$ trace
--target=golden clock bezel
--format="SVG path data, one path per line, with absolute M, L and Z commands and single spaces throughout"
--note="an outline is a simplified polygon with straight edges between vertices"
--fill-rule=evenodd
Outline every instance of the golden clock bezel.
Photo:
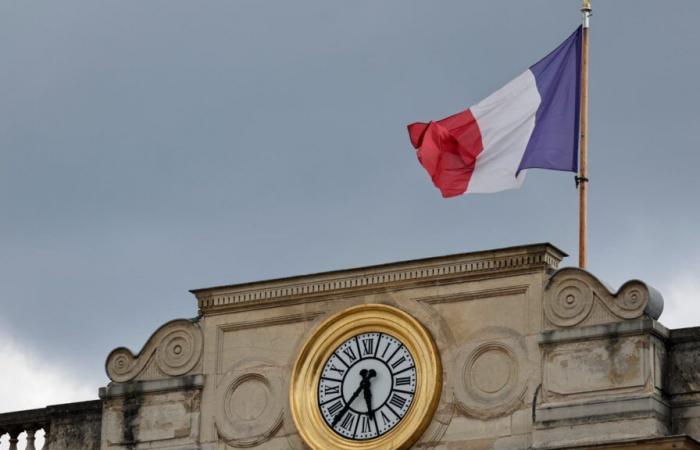
M 415 319 L 405 312 L 392 306 L 377 304 L 364 304 L 349 308 L 328 318 L 315 329 L 304 345 L 293 367 L 290 384 L 290 396 L 291 414 L 297 429 L 304 441 L 314 450 L 346 449 L 351 450 L 388 449 L 404 449 L 410 447 L 423 433 L 431 421 L 439 401 L 442 384 L 441 362 L 437 348 L 429 332 Z M 389 334 L 400 340 L 412 354 L 416 368 L 416 390 L 410 409 L 393 429 L 378 438 L 360 441 L 343 438 L 328 427 L 321 414 L 318 404 L 318 381 L 325 363 L 338 346 L 355 335 L 370 332 L 380 332 Z

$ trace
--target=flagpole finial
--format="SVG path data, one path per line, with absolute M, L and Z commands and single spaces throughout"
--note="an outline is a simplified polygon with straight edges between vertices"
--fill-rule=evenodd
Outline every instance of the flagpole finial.
M 589 28 L 590 22 L 590 17 L 592 14 L 592 10 L 591 1 L 589 0 L 583 0 L 583 4 L 581 10 L 581 11 L 583 15 L 583 27 L 585 28 Z

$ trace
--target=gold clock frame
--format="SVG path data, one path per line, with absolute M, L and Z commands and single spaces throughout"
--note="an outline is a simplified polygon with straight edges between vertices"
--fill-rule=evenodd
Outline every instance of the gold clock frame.
M 342 311 L 328 318 L 315 329 L 304 345 L 293 367 L 290 384 L 290 398 L 291 414 L 297 429 L 304 441 L 314 450 L 346 449 L 355 450 L 385 449 L 392 450 L 409 448 L 423 434 L 431 421 L 439 402 L 442 385 L 442 371 L 439 353 L 430 333 L 414 318 L 405 312 L 392 306 L 377 304 L 363 304 Z M 392 430 L 375 439 L 357 441 L 343 438 L 328 427 L 321 415 L 318 405 L 318 381 L 325 363 L 339 345 L 355 335 L 368 332 L 380 332 L 392 335 L 403 343 L 413 356 L 416 368 L 416 391 L 411 405 L 406 414 Z

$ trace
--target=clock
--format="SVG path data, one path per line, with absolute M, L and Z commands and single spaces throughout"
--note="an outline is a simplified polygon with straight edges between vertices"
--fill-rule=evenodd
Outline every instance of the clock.
M 430 334 L 418 321 L 398 308 L 385 305 L 369 304 L 349 308 L 327 319 L 313 331 L 301 350 L 293 369 L 290 387 L 290 401 L 292 416 L 298 431 L 306 443 L 313 449 L 392 449 L 407 448 L 416 441 L 429 425 L 438 403 L 442 384 L 439 354 Z
M 356 335 L 346 340 L 335 350 L 324 364 L 318 384 L 318 404 L 326 424 L 342 437 L 355 440 L 373 439 L 388 433 L 397 426 L 409 410 L 415 395 L 417 375 L 415 361 L 410 351 L 404 343 L 392 335 L 380 332 L 370 332 Z

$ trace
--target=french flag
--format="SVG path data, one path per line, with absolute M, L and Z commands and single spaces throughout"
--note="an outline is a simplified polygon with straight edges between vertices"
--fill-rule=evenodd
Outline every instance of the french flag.
M 486 193 L 518 188 L 522 185 L 528 168 L 538 168 L 574 172 L 578 172 L 579 115 L 582 29 L 580 26 L 570 37 L 551 53 L 497 91 L 468 109 L 441 120 L 425 123 L 414 123 L 408 126 L 409 135 L 420 162 L 444 197 L 451 197 L 467 193 Z

